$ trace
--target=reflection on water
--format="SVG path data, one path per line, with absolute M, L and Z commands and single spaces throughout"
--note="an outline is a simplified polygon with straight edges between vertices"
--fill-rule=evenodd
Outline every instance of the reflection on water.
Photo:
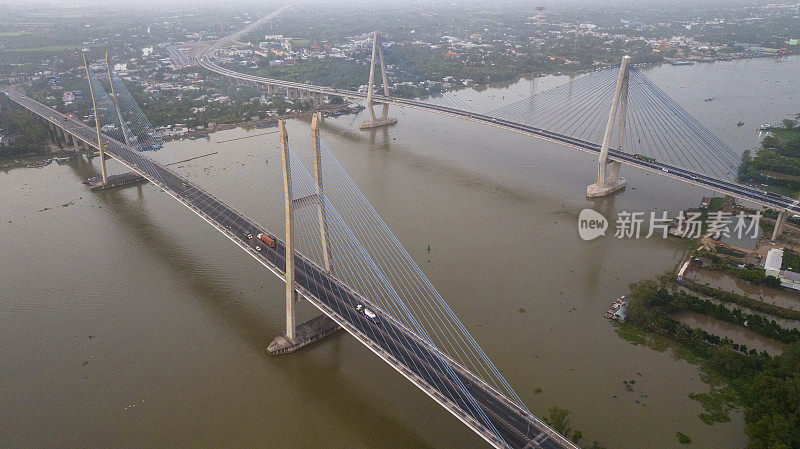
M 0 237 L 4 269 L 0 272 L 0 340 L 4 342 L 0 366 L 3 441 L 10 447 L 202 446 L 207 447 L 481 447 L 485 444 L 344 333 L 291 356 L 268 358 L 264 348 L 283 325 L 281 282 L 170 197 L 150 184 L 93 194 L 77 181 L 97 173 L 97 159 L 0 173 Z M 588 206 L 610 217 L 620 211 L 678 211 L 697 203 L 707 192 L 627 168 L 628 190 L 608 199 L 585 200 L 585 188 L 595 177 L 596 162 L 586 155 L 511 133 L 422 112 L 392 108 L 399 124 L 385 129 L 357 132 L 363 115 L 324 119 L 321 136 L 440 292 L 532 410 L 542 416 L 554 404 L 571 410 L 571 424 L 590 439 L 618 448 L 671 447 L 677 430 L 690 435 L 696 448 L 745 447 L 741 415 L 710 428 L 695 417 L 700 408 L 687 394 L 705 390 L 696 368 L 671 356 L 621 341 L 602 315 L 612 298 L 625 293 L 628 283 L 660 273 L 678 262 L 685 246 L 675 239 L 619 240 L 609 235 L 591 242 L 580 241 L 576 227 L 578 213 Z M 792 58 L 779 65 L 767 60 L 649 69 L 646 74 L 729 144 L 742 149 L 755 146 L 755 124 L 777 121 L 797 108 L 791 101 L 798 59 Z M 277 233 L 283 232 L 279 180 L 263 156 L 278 143 L 275 134 L 236 140 L 263 131 L 234 129 L 193 141 L 176 141 L 165 144 L 177 160 L 217 152 L 175 168 Z M 547 77 L 457 94 L 476 110 L 489 110 L 569 80 L 565 77 Z M 303 149 L 309 133 L 308 121 L 289 121 L 289 138 Z M 772 86 L 755 97 L 743 83 L 750 70 Z M 308 305 L 301 305 L 303 319 L 314 313 Z M 635 378 L 634 392 L 622 383 Z M 739 119 L 754 125 L 736 128 Z M 111 171 L 123 170 L 111 160 Z

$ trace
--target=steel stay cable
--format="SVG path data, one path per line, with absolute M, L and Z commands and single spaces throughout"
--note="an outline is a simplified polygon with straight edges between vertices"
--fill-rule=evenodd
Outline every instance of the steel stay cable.
M 470 399 L 474 404 L 480 414 L 483 414 L 479 407 L 477 405 L 474 398 L 471 395 L 466 389 L 466 387 L 461 384 L 460 383 L 460 379 L 459 381 L 456 376 L 456 379 L 460 385 L 460 390 L 461 388 L 463 392 L 468 395 L 468 399 Z M 442 361 L 437 357 L 437 362 L 444 365 L 445 371 L 449 372 L 450 376 L 455 377 L 455 375 L 452 371 L 452 369 L 447 363 Z M 351 238 L 351 242 L 358 243 L 358 241 L 352 233 L 353 232 L 349 232 L 349 228 L 346 228 Z M 341 217 L 339 215 L 337 210 L 331 206 L 331 212 L 333 212 L 335 216 L 339 218 L 341 221 Z M 483 417 L 488 421 L 483 424 L 491 424 L 485 416 Z M 380 275 L 380 271 L 378 269 L 376 274 Z M 310 175 L 306 176 L 310 179 Z M 367 257 L 364 257 L 369 260 L 371 260 Z M 397 297 L 397 300 L 399 300 L 399 297 Z M 374 266 L 374 263 L 371 264 Z M 344 223 L 343 220 L 342 223 Z
M 474 339 L 464 327 L 449 307 L 430 283 L 402 246 L 390 230 L 386 233 L 399 250 L 402 257 L 413 271 L 415 271 L 423 285 L 428 288 L 439 307 L 461 331 L 466 339 L 470 342 L 472 347 L 478 352 L 478 356 L 483 359 L 494 373 L 497 379 L 505 386 L 509 393 L 521 403 L 522 402 L 517 395 L 513 391 L 505 380 Z M 384 230 L 388 230 L 385 224 L 380 218 L 360 191 L 356 190 L 357 194 L 366 205 L 378 219 L 378 223 Z M 335 165 L 346 175 L 346 173 L 336 159 L 332 158 Z M 326 154 L 332 155 L 326 146 Z M 351 183 L 353 181 L 347 177 Z

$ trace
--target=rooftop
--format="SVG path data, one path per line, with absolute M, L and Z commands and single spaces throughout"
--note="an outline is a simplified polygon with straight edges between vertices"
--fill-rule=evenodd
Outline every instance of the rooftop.
M 766 271 L 767 270 L 779 271 L 781 270 L 783 254 L 783 248 L 772 248 L 767 254 L 767 255 L 764 267 Z
M 780 277 L 791 281 L 800 283 L 800 273 L 798 273 L 788 270 L 783 270 L 779 272 Z

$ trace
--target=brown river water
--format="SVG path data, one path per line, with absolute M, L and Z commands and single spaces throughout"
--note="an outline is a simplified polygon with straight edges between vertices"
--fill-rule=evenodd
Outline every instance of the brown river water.
M 99 161 L 83 159 L 39 169 L 11 169 L 0 173 L 0 448 L 100 447 L 479 448 L 488 445 L 344 332 L 293 355 L 269 357 L 264 348 L 283 327 L 283 288 L 281 282 L 202 220 L 150 184 L 91 194 L 79 181 L 97 173 Z M 584 190 L 596 174 L 596 162 L 589 155 L 501 130 L 423 112 L 393 108 L 398 125 L 365 133 L 356 129 L 366 114 L 324 120 L 322 138 L 530 409 L 542 417 L 552 405 L 569 409 L 572 428 L 608 447 L 622 449 L 678 447 L 677 430 L 693 438 L 689 448 L 724 449 L 745 447 L 742 414 L 733 412 L 731 422 L 707 426 L 696 417 L 702 408 L 687 395 L 706 390 L 695 367 L 667 352 L 658 352 L 623 341 L 603 315 L 612 298 L 626 293 L 628 283 L 659 274 L 677 262 L 686 246 L 679 240 L 618 240 L 611 234 L 587 243 L 577 234 L 577 215 L 588 206 L 609 215 L 621 211 L 671 211 L 696 206 L 706 191 L 622 167 L 629 188 L 612 198 L 587 201 Z M 742 150 L 757 146 L 757 126 L 798 112 L 800 60 L 796 57 L 780 62 L 768 59 L 646 69 L 646 74 L 727 143 Z M 175 168 L 224 199 L 238 200 L 242 211 L 280 233 L 279 185 L 258 177 L 246 187 L 220 181 L 276 145 L 278 137 L 263 130 L 233 129 L 203 139 L 169 142 L 166 147 L 179 158 L 218 152 Z M 457 93 L 476 110 L 490 110 L 530 94 L 534 81 L 522 80 L 510 85 Z M 288 122 L 289 137 L 300 140 L 309 134 L 306 120 Z M 549 77 L 536 81 L 536 91 L 565 82 L 569 77 Z M 310 305 L 302 305 L 302 319 L 314 313 Z M 630 392 L 623 381 L 637 380 Z M 112 161 L 111 171 L 123 170 Z

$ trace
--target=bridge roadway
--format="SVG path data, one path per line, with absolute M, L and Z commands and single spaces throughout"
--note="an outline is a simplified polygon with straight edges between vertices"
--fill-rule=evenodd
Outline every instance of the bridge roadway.
M 768 192 L 753 186 L 723 180 L 657 161 L 651 162 L 637 159 L 628 153 L 612 149 L 609 153 L 609 160 L 618 162 L 680 181 L 767 207 L 786 210 L 792 213 L 800 213 L 800 201 Z M 601 145 L 528 125 L 474 112 L 409 99 L 374 95 L 373 102 L 392 104 L 465 119 L 524 134 L 544 140 L 557 143 L 599 156 Z M 334 95 L 361 101 L 366 100 L 366 93 L 267 78 L 237 72 L 220 66 L 212 59 L 217 51 L 230 43 L 245 32 L 249 32 L 281 12 L 282 8 L 252 24 L 246 29 L 217 41 L 213 45 L 197 54 L 196 59 L 201 66 L 216 73 L 236 79 L 256 83 L 309 91 L 326 95 Z
M 386 362 L 496 448 L 517 448 L 579 449 L 574 445 L 445 354 L 300 253 L 295 260 L 298 292 Z M 270 233 L 245 216 L 169 169 L 146 158 L 140 153 L 109 137 L 105 137 L 106 153 L 155 184 L 216 228 L 280 278 L 285 280 L 285 247 L 283 242 L 276 238 L 276 248 L 263 247 L 256 249 L 256 239 L 248 239 L 247 234 Z M 95 130 L 11 89 L 0 89 L 13 101 L 97 149 Z M 355 309 L 358 304 L 363 304 L 376 312 L 378 318 L 371 320 Z M 492 432 L 481 424 L 481 415 L 490 422 L 505 443 L 498 440 Z M 467 389 L 476 402 L 466 401 L 458 389 L 458 382 Z

